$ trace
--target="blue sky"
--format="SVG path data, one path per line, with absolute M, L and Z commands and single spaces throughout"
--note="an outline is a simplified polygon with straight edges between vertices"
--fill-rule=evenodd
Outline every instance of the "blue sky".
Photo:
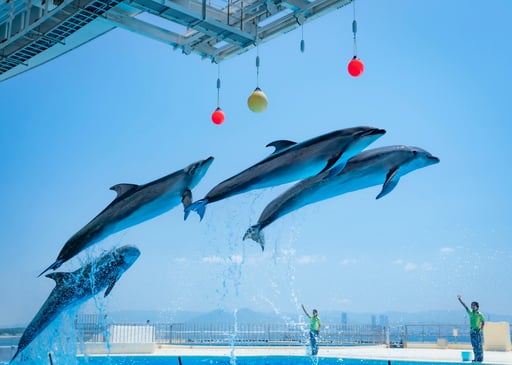
M 123 277 L 103 304 L 110 312 L 123 309 L 190 310 L 249 308 L 265 311 L 300 313 L 300 302 L 311 308 L 351 312 L 420 311 L 432 309 L 461 309 L 455 297 L 460 292 L 467 301 L 478 300 L 484 312 L 509 314 L 512 247 L 509 157 L 512 153 L 510 106 L 512 24 L 508 20 L 512 5 L 508 1 L 476 2 L 357 1 L 358 54 L 365 64 L 365 73 L 359 78 L 351 78 L 345 68 L 352 55 L 352 6 L 340 9 L 304 26 L 305 52 L 300 52 L 301 29 L 291 32 L 258 47 L 261 61 L 259 84 L 268 97 L 270 106 L 262 115 L 249 112 L 245 101 L 256 85 L 255 50 L 221 63 L 221 106 L 227 115 L 223 126 L 214 126 L 209 118 L 216 105 L 217 66 L 194 55 L 185 56 L 164 44 L 118 29 L 36 69 L 0 83 L 0 137 L 1 185 L 0 326 L 28 323 L 49 294 L 54 282 L 36 275 L 53 262 L 65 241 L 115 198 L 109 187 L 120 182 L 146 183 L 211 155 L 216 158 L 205 177 L 192 193 L 197 200 L 218 183 L 269 155 L 266 144 L 277 139 L 304 140 L 329 131 L 359 125 L 370 125 L 388 130 L 373 146 L 400 144 L 420 146 L 440 158 L 442 163 L 405 175 L 392 193 L 376 202 L 380 186 L 352 193 L 307 207 L 279 220 L 265 230 L 267 248 L 263 254 L 255 242 L 240 240 L 248 227 L 256 222 L 263 208 L 287 186 L 248 193 L 209 205 L 202 223 L 195 215 L 184 223 L 181 208 L 112 236 L 61 267 L 73 271 L 83 262 L 116 245 L 137 244 L 143 255 Z

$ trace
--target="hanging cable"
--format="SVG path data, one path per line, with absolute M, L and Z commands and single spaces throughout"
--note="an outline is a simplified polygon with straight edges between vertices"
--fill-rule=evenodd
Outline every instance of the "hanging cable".
M 220 88 L 221 84 L 220 75 L 220 64 L 218 64 L 218 70 L 217 87 L 217 107 L 220 107 Z
M 259 46 L 256 46 L 257 50 L 256 65 L 256 87 L 259 87 L 259 71 L 260 63 L 259 50 Z
M 220 107 L 220 88 L 221 84 L 220 73 L 220 64 L 218 64 L 218 75 L 216 84 L 217 88 L 217 107 L 214 111 L 211 116 L 212 122 L 217 125 L 219 125 L 223 123 L 225 119 L 225 115 L 221 108 Z
M 249 97 L 247 102 L 250 110 L 257 113 L 263 112 L 267 108 L 268 102 L 266 95 L 262 91 L 259 86 L 259 72 L 260 62 L 259 51 L 259 47 L 260 46 L 256 45 L 257 50 L 256 65 L 256 87 L 252 94 Z
M 353 38 L 353 48 L 354 58 L 358 57 L 357 56 L 357 39 L 356 41 L 357 30 L 356 11 L 355 0 L 353 0 L 353 20 L 352 24 Z
M 303 54 L 305 50 L 304 31 L 304 27 L 305 26 L 301 25 L 301 36 L 300 49 Z
M 356 77 L 360 76 L 364 70 L 364 65 L 362 61 L 357 57 L 358 50 L 357 49 L 357 28 L 356 13 L 356 9 L 355 0 L 353 0 L 353 20 L 352 24 L 353 40 L 353 57 L 350 61 L 348 65 L 348 71 L 351 76 Z

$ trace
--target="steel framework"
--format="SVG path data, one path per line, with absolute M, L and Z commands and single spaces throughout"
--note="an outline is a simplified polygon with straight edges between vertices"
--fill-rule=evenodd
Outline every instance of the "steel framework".
M 195 53 L 216 63 L 235 55 L 240 54 L 257 45 L 295 28 L 330 11 L 348 5 L 353 0 L 81 0 L 0 0 L 0 81 L 4 80 L 57 57 L 117 27 L 123 28 L 168 44 L 188 55 Z

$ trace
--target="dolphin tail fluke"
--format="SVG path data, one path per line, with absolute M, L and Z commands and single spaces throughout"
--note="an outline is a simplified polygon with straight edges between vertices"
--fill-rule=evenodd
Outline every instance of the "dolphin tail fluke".
M 60 267 L 63 262 L 61 261 L 63 260 L 57 260 L 51 265 L 38 275 L 38 277 L 42 276 L 45 273 L 50 270 L 55 270 L 59 267 Z
M 186 220 L 187 219 L 190 212 L 191 211 L 195 211 L 199 216 L 201 221 L 203 219 L 205 212 L 206 206 L 208 202 L 205 198 L 195 202 L 185 207 L 184 212 L 184 220 Z
M 261 224 L 257 224 L 252 226 L 248 229 L 244 235 L 243 240 L 245 240 L 249 238 L 260 244 L 263 252 L 264 250 L 265 243 L 264 241 L 264 237 L 261 231 Z

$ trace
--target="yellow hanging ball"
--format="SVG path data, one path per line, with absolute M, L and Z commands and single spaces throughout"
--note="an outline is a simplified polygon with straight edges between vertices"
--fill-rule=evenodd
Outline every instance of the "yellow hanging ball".
M 268 101 L 266 96 L 258 86 L 254 91 L 249 97 L 247 102 L 248 104 L 249 109 L 253 112 L 258 113 L 265 111 L 267 107 L 268 103 Z

